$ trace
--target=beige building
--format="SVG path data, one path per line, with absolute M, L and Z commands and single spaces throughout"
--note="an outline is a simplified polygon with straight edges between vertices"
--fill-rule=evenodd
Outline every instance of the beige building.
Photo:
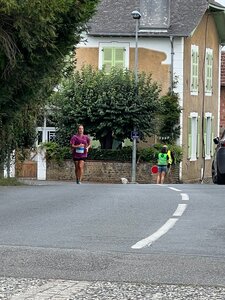
M 198 0 L 187 1 L 183 0 L 125 0 L 115 1 L 101 0 L 96 13 L 88 25 L 88 30 L 84 42 L 79 44 L 76 54 L 78 69 L 85 64 L 90 64 L 100 69 L 104 66 L 108 68 L 115 66 L 119 66 L 133 70 L 135 62 L 135 26 L 137 21 L 132 18 L 131 12 L 135 10 L 139 11 L 141 15 L 138 28 L 138 70 L 151 73 L 154 80 L 162 86 L 162 94 L 166 93 L 170 88 L 178 93 L 182 112 L 180 118 L 181 134 L 177 143 L 183 148 L 183 160 L 180 166 L 180 180 L 184 182 L 195 181 L 201 181 L 211 176 L 211 167 L 214 148 L 212 137 L 219 134 L 220 110 L 220 66 L 221 46 L 225 41 L 225 8 L 214 1 Z

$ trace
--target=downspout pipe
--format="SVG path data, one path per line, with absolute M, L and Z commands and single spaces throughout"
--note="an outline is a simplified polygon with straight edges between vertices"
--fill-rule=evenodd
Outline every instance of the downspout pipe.
M 174 47 L 174 36 L 170 36 L 171 52 L 171 58 L 170 75 L 170 94 L 173 94 L 176 82 L 175 83 L 174 76 L 174 54 L 175 56 Z M 183 117 L 182 112 L 180 116 L 181 133 L 180 138 L 179 137 L 180 142 L 177 141 L 180 146 L 182 146 L 182 126 L 181 124 L 183 123 L 182 119 Z M 180 162 L 179 165 L 179 181 L 182 181 L 182 162 Z
M 172 36 L 170 36 L 171 50 L 171 60 L 170 75 L 170 92 L 173 93 L 174 85 L 174 80 L 173 76 L 174 70 L 174 53 L 175 55 L 174 50 L 174 37 Z

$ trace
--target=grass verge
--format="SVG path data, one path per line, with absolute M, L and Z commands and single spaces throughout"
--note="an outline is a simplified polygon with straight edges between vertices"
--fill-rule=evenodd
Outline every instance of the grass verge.
M 15 178 L 0 178 L 0 186 L 20 186 L 24 184 L 22 183 Z

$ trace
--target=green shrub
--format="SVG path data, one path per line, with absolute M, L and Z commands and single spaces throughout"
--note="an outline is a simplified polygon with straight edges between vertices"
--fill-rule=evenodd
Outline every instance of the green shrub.
M 132 148 L 130 147 L 125 147 L 121 149 L 99 149 L 101 148 L 94 149 L 90 149 L 88 156 L 89 159 L 93 160 L 97 160 L 116 161 L 131 161 L 132 157 Z
M 23 185 L 23 183 L 19 181 L 15 178 L 0 178 L 0 186 L 18 186 Z
M 113 150 L 115 149 L 108 149 L 92 148 L 89 150 L 88 159 L 93 160 L 115 161 L 128 162 L 132 161 L 132 147 L 128 146 L 121 149 Z M 46 149 L 46 156 L 47 160 L 54 160 L 59 163 L 66 159 L 72 159 L 72 152 L 70 147 L 62 147 L 58 144 L 54 142 L 43 143 L 42 147 Z M 156 162 L 156 158 L 157 154 L 160 150 L 164 144 L 155 144 L 149 147 L 141 149 L 137 149 L 136 157 L 138 162 Z M 182 147 L 175 145 L 168 145 L 168 148 L 175 153 L 176 162 L 180 162 L 182 159 Z
M 58 144 L 59 143 L 53 142 L 46 142 L 41 145 L 42 148 L 46 150 L 46 159 L 49 160 L 55 160 L 58 162 L 60 162 L 66 159 L 70 159 L 72 154 L 71 149 L 70 147 L 63 147 Z

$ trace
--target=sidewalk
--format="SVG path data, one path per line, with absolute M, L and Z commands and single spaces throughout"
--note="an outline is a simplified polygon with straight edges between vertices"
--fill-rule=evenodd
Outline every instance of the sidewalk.
M 18 181 L 26 185 L 35 185 L 46 186 L 63 185 L 77 185 L 75 180 L 46 180 L 28 179 L 23 179 L 21 177 Z M 121 184 L 119 183 L 114 183 L 98 182 L 82 181 L 82 184 L 86 185 L 86 184 L 90 185 L 91 184 Z
M 45 180 L 29 179 L 19 179 L 20 182 L 27 185 L 71 185 L 75 184 L 75 181 L 58 180 L 58 181 L 49 180 Z
M 71 300 L 126 300 L 130 299 L 141 300 L 206 300 L 214 300 L 225 299 L 225 287 L 194 286 L 187 286 L 183 285 L 167 284 L 134 283 L 122 282 L 106 282 L 98 281 L 94 282 L 86 281 L 60 280 L 50 279 L 52 280 L 17 278 L 0 278 L 0 299 L 3 300 Z

